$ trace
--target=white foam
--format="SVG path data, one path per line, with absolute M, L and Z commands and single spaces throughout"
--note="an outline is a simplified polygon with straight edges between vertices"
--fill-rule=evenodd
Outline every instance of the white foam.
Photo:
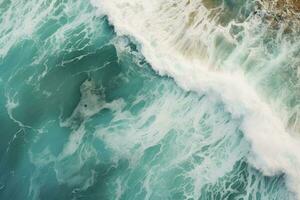
M 214 50 L 208 48 L 206 42 L 212 39 L 209 35 L 220 33 L 234 43 L 227 30 L 217 24 L 210 18 L 208 10 L 201 3 L 201 1 L 167 1 L 163 0 L 149 1 L 127 0 L 92 0 L 93 4 L 100 7 L 109 17 L 109 19 L 115 27 L 118 34 L 123 34 L 132 36 L 141 43 L 142 47 L 141 51 L 151 65 L 159 74 L 173 77 L 179 86 L 187 90 L 206 92 L 212 91 L 217 93 L 226 104 L 226 108 L 236 117 L 243 117 L 242 129 L 247 139 L 251 142 L 252 148 L 252 153 L 248 158 L 250 163 L 266 175 L 272 175 L 283 172 L 287 175 L 288 187 L 296 193 L 298 192 L 297 196 L 300 200 L 300 142 L 289 134 L 286 130 L 285 124 L 283 121 L 264 100 L 260 97 L 241 72 L 237 71 L 233 72 L 218 71 L 214 70 L 210 61 L 206 59 L 206 55 Z M 191 19 L 191 12 L 198 12 L 194 17 L 198 20 Z M 200 55 L 199 58 L 195 55 Z

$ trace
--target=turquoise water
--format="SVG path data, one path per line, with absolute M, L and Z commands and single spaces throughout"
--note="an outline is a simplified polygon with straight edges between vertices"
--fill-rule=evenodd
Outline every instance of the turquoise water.
M 43 200 L 66 199 L 129 199 L 250 199 L 295 199 L 294 193 L 288 189 L 285 171 L 267 176 L 247 162 L 251 150 L 251 143 L 246 137 L 241 125 L 245 116 L 237 116 L 228 111 L 226 104 L 215 91 L 207 90 L 201 92 L 187 91 L 178 86 L 172 77 L 158 75 L 143 55 L 141 49 L 141 44 L 130 36 L 116 34 L 114 26 L 102 12 L 87 1 L 79 0 L 28 1 L 22 0 L 0 0 L 0 171 L 0 200 L 12 200 L 39 199 Z M 293 83 L 289 90 L 296 92 L 282 101 L 290 110 L 299 105 L 296 87 Z M 215 63 L 227 58 L 225 50 L 229 45 L 221 37 L 218 44 L 221 56 L 215 59 Z M 261 91 L 270 93 L 271 98 L 275 90 L 266 83 L 260 87 Z M 234 1 L 226 1 L 229 7 L 240 9 L 241 3 L 234 5 Z M 254 75 L 252 67 L 249 71 L 249 77 Z M 233 10 L 228 20 L 235 17 Z M 250 11 L 245 10 L 245 16 L 248 16 Z

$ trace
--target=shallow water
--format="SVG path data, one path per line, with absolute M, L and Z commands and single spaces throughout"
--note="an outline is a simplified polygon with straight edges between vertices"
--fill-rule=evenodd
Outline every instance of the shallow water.
M 94 1 L 56 0 L 50 1 L 0 0 L 0 191 L 0 199 L 155 199 L 297 199 L 300 186 L 299 129 L 300 98 L 299 81 L 299 36 L 296 21 L 291 32 L 284 33 L 284 20 L 278 29 L 270 22 L 265 10 L 259 10 L 253 1 L 168 1 L 104 0 Z

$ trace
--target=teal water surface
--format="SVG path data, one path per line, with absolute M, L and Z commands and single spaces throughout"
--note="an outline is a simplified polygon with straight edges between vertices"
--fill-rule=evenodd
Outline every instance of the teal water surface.
M 60 0 L 46 1 L 0 0 L 0 200 L 24 200 L 39 199 L 43 200 L 74 199 L 82 200 L 127 199 L 165 199 L 294 199 L 293 194 L 287 190 L 284 173 L 268 177 L 251 167 L 246 159 L 251 147 L 240 128 L 242 116 L 238 118 L 231 115 L 217 95 L 212 92 L 200 93 L 188 92 L 178 87 L 172 78 L 159 76 L 152 69 L 141 53 L 139 44 L 129 37 L 117 35 L 106 16 L 88 2 L 83 0 Z

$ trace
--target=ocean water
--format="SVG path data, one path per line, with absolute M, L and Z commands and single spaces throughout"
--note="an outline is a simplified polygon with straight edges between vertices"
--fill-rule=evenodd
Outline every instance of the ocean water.
M 221 199 L 240 200 L 288 200 L 300 199 L 300 29 L 299 12 L 285 16 L 280 10 L 273 10 L 258 0 L 47 0 L 0 0 L 0 200 L 118 200 L 151 200 L 182 199 L 217 200 Z

